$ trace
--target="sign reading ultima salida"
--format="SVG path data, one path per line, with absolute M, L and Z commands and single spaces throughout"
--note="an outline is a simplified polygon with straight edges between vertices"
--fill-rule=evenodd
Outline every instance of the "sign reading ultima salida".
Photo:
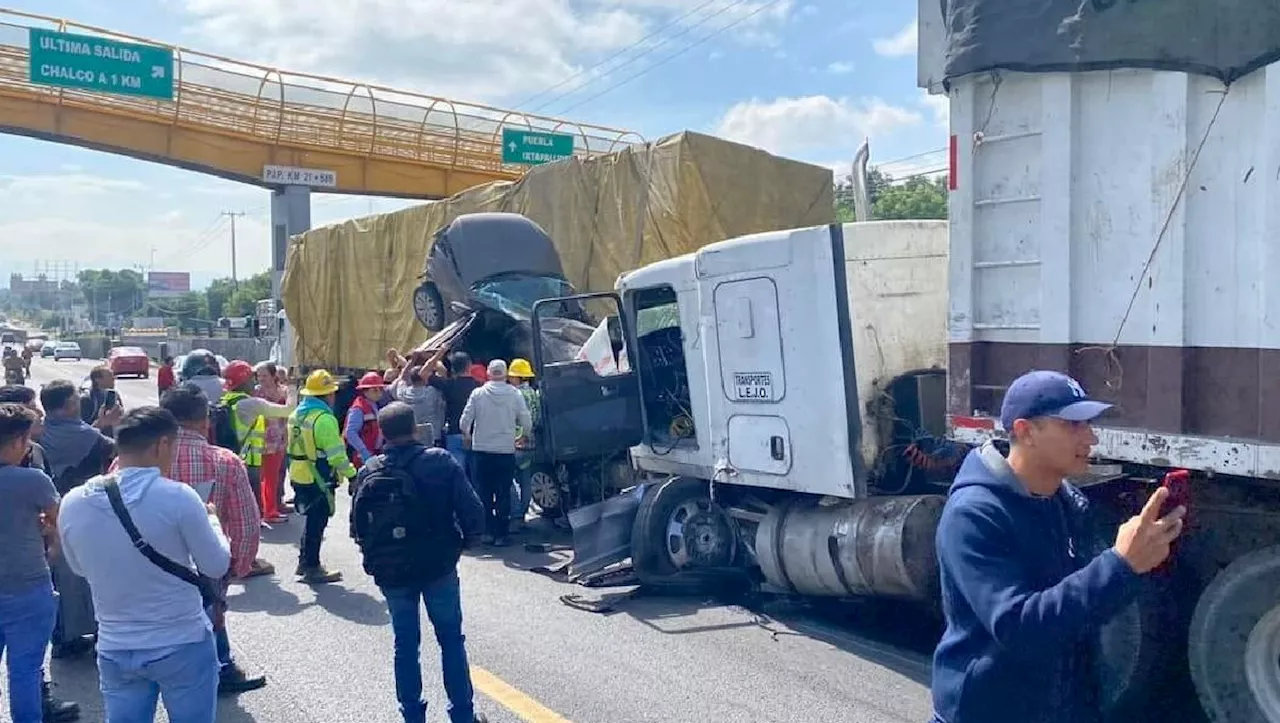
M 174 52 L 168 48 L 119 41 L 93 36 L 29 28 L 29 80 L 34 84 L 167 100 L 174 98 Z

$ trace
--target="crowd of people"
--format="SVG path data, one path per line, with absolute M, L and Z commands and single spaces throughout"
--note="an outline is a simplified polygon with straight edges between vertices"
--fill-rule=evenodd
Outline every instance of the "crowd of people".
M 313 371 L 294 396 L 276 365 L 233 361 L 221 369 L 212 354 L 189 358 L 181 374 L 159 374 L 159 405 L 124 410 L 109 368 L 95 368 L 84 391 L 68 381 L 51 381 L 38 391 L 17 384 L 0 388 L 0 546 L 0 634 L 10 669 L 10 712 L 14 723 L 77 720 L 80 706 L 55 698 L 42 668 L 50 644 L 55 658 L 96 653 L 107 723 L 151 723 L 161 700 L 174 723 L 213 723 L 218 695 L 252 691 L 267 685 L 265 676 L 248 674 L 233 658 L 227 627 L 226 598 L 231 583 L 276 572 L 258 553 L 262 529 L 303 517 L 296 578 L 307 584 L 330 584 L 343 578 L 321 562 L 322 540 L 336 509 L 335 492 L 346 482 L 353 500 L 348 532 L 361 549 L 363 568 L 383 592 L 392 622 L 397 700 L 406 723 L 425 722 L 419 654 L 421 638 L 418 604 L 424 605 L 439 644 L 450 719 L 456 723 L 484 721 L 475 710 L 463 635 L 458 560 L 468 546 L 509 544 L 511 518 L 523 521 L 529 506 L 527 472 L 538 405 L 531 364 L 521 358 L 477 366 L 462 352 L 412 362 L 390 349 L 386 369 L 365 374 L 341 425 L 335 412 L 339 382 L 326 370 Z

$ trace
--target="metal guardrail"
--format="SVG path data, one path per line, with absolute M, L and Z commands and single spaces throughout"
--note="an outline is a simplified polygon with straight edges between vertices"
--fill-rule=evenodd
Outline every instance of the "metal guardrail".
M 503 126 L 564 133 L 575 136 L 575 155 L 590 156 L 610 153 L 644 139 L 634 132 L 585 124 L 312 74 L 294 73 L 32 13 L 0 8 L 0 96 L 42 100 L 54 104 L 280 145 L 437 166 L 515 177 L 525 169 L 501 163 L 501 138 Z M 28 30 L 34 26 L 172 48 L 175 56 L 175 94 L 172 102 L 34 85 L 28 81 Z

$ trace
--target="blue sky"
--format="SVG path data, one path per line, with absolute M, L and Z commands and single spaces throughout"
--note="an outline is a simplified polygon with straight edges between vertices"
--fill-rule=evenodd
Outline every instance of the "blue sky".
M 8 6 L 294 71 L 310 72 L 635 130 L 650 139 L 689 128 L 739 140 L 785 156 L 847 170 L 849 159 L 865 136 L 871 139 L 872 162 L 899 176 L 943 166 L 946 135 L 945 101 L 916 89 L 915 3 L 859 0 L 360 0 L 10 0 Z M 0 135 L 0 284 L 14 271 L 30 274 L 39 262 L 67 260 L 85 267 L 151 265 L 158 270 L 190 270 L 197 284 L 230 272 L 229 230 L 221 210 L 246 211 L 238 226 L 240 273 L 264 270 L 269 264 L 267 191 L 155 164 L 14 136 Z M 316 195 L 312 221 L 317 225 L 406 206 L 406 201 Z M 0 42 L 13 42 L 14 29 L 0 27 Z M 0 13 L 0 23 L 22 22 Z

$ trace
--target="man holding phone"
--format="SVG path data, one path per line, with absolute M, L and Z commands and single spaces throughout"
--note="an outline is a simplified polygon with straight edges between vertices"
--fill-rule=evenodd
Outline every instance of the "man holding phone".
M 113 436 L 114 425 L 123 413 L 123 407 L 118 393 L 115 389 L 115 376 L 108 366 L 94 367 L 89 376 L 90 387 L 80 400 L 80 417 L 86 423 L 92 425 L 109 436 Z
M 1181 534 L 1184 506 L 1160 515 L 1170 490 L 1158 488 L 1140 513 L 1119 528 L 1113 547 L 1092 558 L 1084 495 L 1065 480 L 1087 472 L 1092 446 L 1098 442 L 1090 423 L 1112 406 L 1090 399 L 1077 381 L 1055 371 L 1032 371 L 1018 378 L 1007 388 L 1000 419 L 1012 442 L 1007 459 L 991 442 L 970 452 L 953 484 L 936 535 L 946 630 L 934 654 L 932 684 L 934 723 L 1091 723 L 1102 718 L 1093 664 L 1097 631 L 1139 595 L 1143 577 L 1169 558 L 1171 544 Z

